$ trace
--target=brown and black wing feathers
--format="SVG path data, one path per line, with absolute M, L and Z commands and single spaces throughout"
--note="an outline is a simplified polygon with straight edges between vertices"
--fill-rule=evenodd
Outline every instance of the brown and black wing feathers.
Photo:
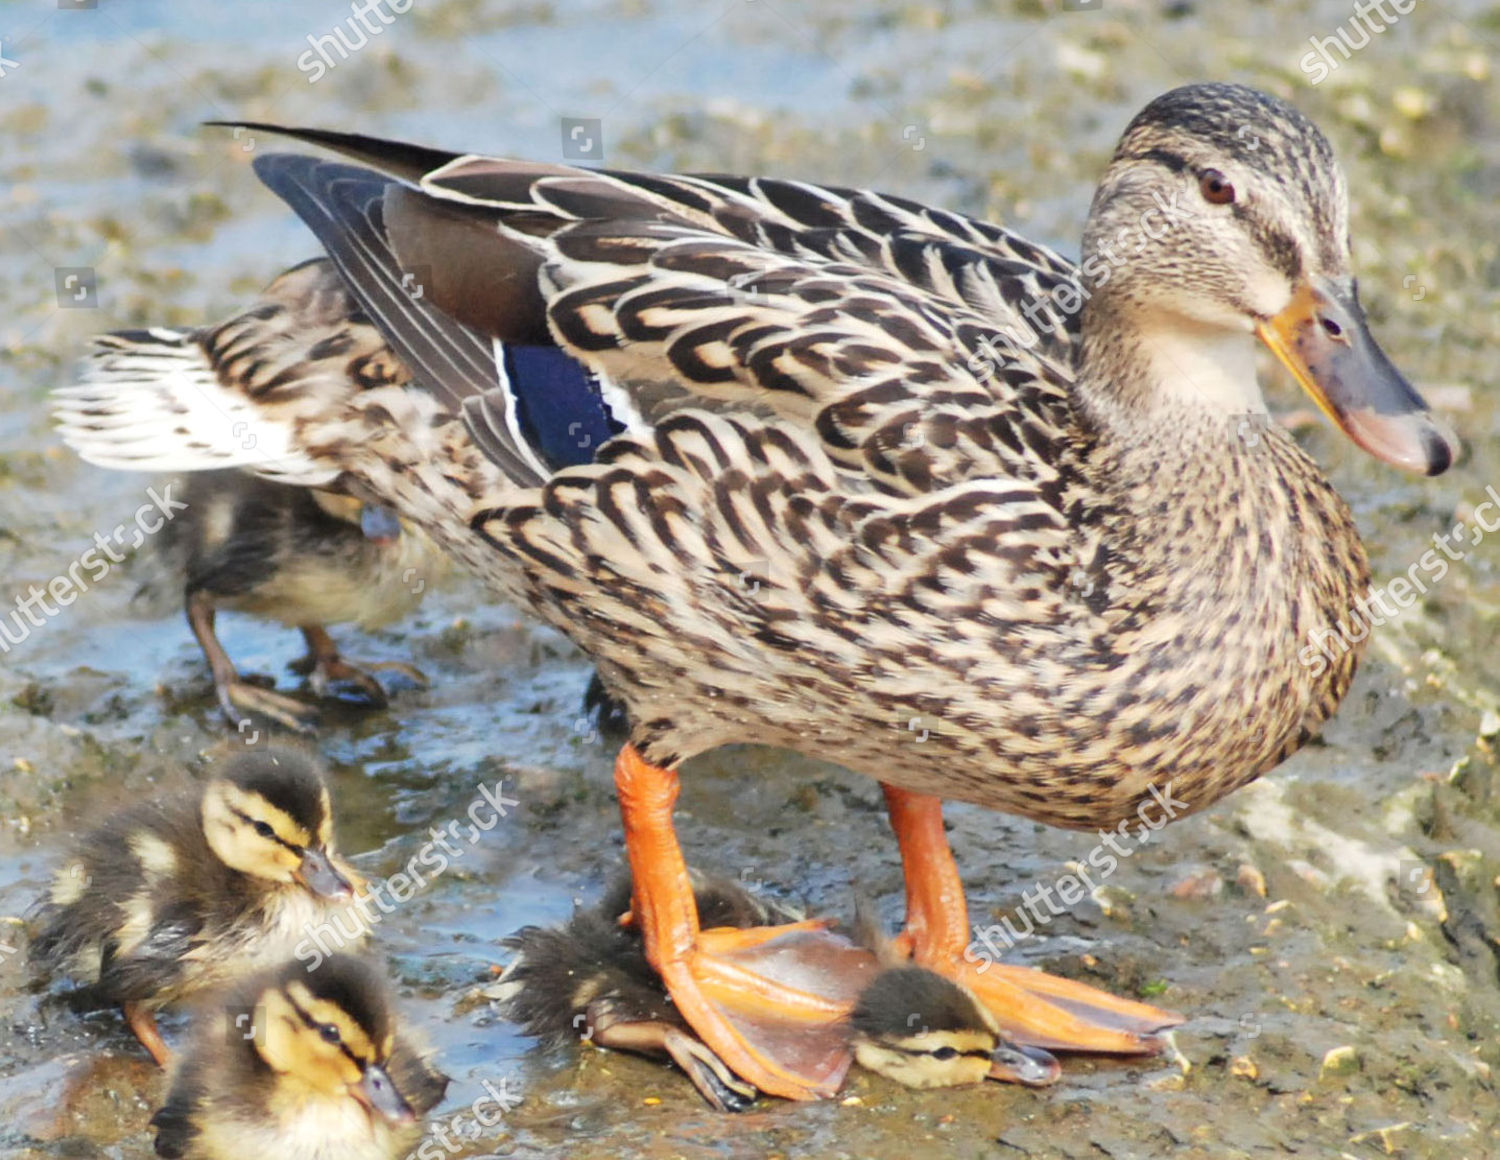
M 403 265 L 388 235 L 385 219 L 386 196 L 400 185 L 368 170 L 294 155 L 272 154 L 256 159 L 255 169 L 264 182 L 296 211 L 325 247 L 354 296 L 421 383 L 457 413 L 462 413 L 478 446 L 516 483 L 535 486 L 542 478 L 528 455 L 519 447 L 499 416 L 504 407 L 503 399 L 487 397 L 498 390 L 492 340 L 439 309 L 427 296 L 427 282 L 444 266 L 434 260 Z

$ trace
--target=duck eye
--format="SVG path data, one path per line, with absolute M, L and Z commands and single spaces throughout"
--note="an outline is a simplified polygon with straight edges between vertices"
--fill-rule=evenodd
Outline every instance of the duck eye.
M 329 1023 L 325 1023 L 319 1027 L 319 1032 L 323 1040 L 331 1044 L 338 1044 L 341 1038 L 339 1030 L 336 1025 Z
M 932 1058 L 942 1061 L 952 1060 L 960 1054 L 953 1046 L 945 1046 L 931 1051 Z
M 260 836 L 267 839 L 274 839 L 276 835 L 272 826 L 264 821 L 256 821 L 253 825 L 255 832 Z
M 1236 196 L 1234 187 L 1219 170 L 1207 169 L 1200 176 L 1200 191 L 1205 199 L 1212 204 L 1225 205 L 1234 202 Z

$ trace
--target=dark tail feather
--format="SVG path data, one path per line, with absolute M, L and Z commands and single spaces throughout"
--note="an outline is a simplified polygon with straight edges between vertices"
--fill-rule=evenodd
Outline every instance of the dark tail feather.
M 373 138 L 362 135 L 319 129 L 282 126 L 262 122 L 240 121 L 207 121 L 206 126 L 236 128 L 271 133 L 290 139 L 323 147 L 374 167 L 383 173 L 402 180 L 414 182 L 460 155 L 410 143 Z

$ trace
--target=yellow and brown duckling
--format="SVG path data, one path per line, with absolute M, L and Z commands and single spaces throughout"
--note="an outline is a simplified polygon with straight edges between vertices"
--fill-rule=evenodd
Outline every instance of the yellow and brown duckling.
M 991 1014 L 970 990 L 935 972 L 922 967 L 908 965 L 883 968 L 863 989 L 849 1018 L 850 1041 L 857 1064 L 910 1088 L 923 1089 L 970 1085 L 993 1079 L 1038 1087 L 1052 1084 L 1061 1076 L 1057 1060 L 1041 1048 L 1021 1046 L 1007 1039 Z
M 722 1111 L 746 1111 L 759 1093 L 695 1035 L 648 962 L 638 926 L 620 921 L 631 905 L 629 878 L 617 884 L 596 908 L 579 911 L 560 928 L 527 927 L 506 942 L 517 953 L 493 993 L 510 1019 L 551 1048 L 583 1038 L 601 1047 L 673 1060 L 713 1108 Z M 814 983 L 819 994 L 840 986 L 852 999 L 846 1012 L 801 1030 L 797 1050 L 820 1060 L 842 1051 L 868 1069 L 912 1088 L 958 1086 L 993 1078 L 1037 1086 L 1053 1083 L 1060 1073 L 1056 1061 L 1042 1049 L 1018 1047 L 1004 1037 L 993 1018 L 969 991 L 932 971 L 908 965 L 882 967 L 879 955 L 850 942 L 845 952 L 831 957 L 827 937 L 781 949 L 776 967 L 785 986 Z M 722 879 L 697 879 L 695 897 L 705 928 L 747 928 L 797 921 L 798 915 Z
M 306 676 L 317 696 L 384 709 L 389 697 L 374 672 L 388 672 L 409 685 L 426 686 L 424 674 L 402 662 L 352 663 L 342 657 L 326 626 L 348 622 L 370 630 L 391 623 L 414 610 L 425 588 L 444 568 L 426 536 L 402 525 L 389 510 L 328 491 L 275 482 L 233 469 L 186 476 L 179 485 L 187 508 L 161 530 L 161 559 L 173 581 L 180 583 L 188 622 L 209 664 L 220 705 L 231 724 L 239 725 L 247 713 L 259 713 L 295 731 L 310 731 L 318 716 L 314 706 L 243 680 L 215 634 L 215 613 L 220 610 L 243 612 L 298 628 L 307 644 L 307 655 L 290 667 Z
M 169 795 L 124 811 L 84 838 L 57 872 L 51 891 L 37 904 L 30 952 L 33 963 L 46 975 L 70 975 L 86 987 L 81 997 L 102 1006 L 120 1004 L 133 1032 L 161 1065 L 170 1057 L 154 1021 L 158 1009 L 292 956 L 307 927 L 346 911 L 349 930 L 367 930 L 369 924 L 352 900 L 362 881 L 335 851 L 331 800 L 319 768 L 307 754 L 285 746 L 258 746 L 224 759 L 199 792 Z
M 347 955 L 334 955 L 312 972 L 292 961 L 243 980 L 198 1013 L 190 1040 L 175 1071 L 167 1102 L 153 1118 L 157 1154 L 170 1160 L 243 1160 L 247 1157 L 273 1157 L 277 1160 L 389 1160 L 405 1154 L 419 1138 L 421 1118 L 442 1099 L 448 1082 L 398 1030 L 393 1004 L 382 976 L 369 962 Z

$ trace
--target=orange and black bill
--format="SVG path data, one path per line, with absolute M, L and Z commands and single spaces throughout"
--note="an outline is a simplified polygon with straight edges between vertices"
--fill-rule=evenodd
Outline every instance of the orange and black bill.
M 1324 413 L 1361 448 L 1385 462 L 1430 476 L 1444 472 L 1455 458 L 1456 440 L 1431 414 L 1425 402 L 1390 361 L 1371 334 L 1352 279 L 1305 278 L 1291 301 L 1280 313 L 1257 326 L 1257 334 L 1291 372 Z

